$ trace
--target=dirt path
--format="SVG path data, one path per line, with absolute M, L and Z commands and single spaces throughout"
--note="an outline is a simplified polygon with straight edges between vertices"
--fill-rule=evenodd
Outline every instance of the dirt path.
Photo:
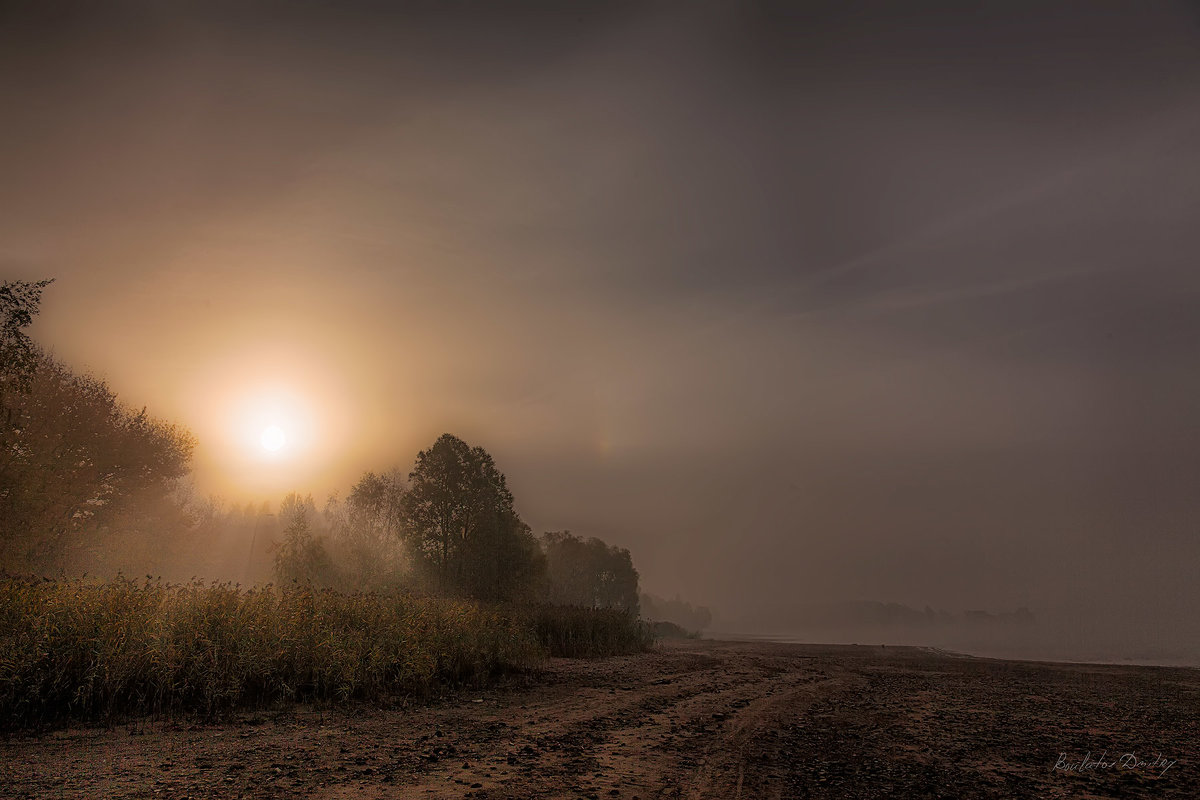
M 79 729 L 0 742 L 0 797 L 29 798 L 588 798 L 986 798 L 1200 797 L 1200 671 L 1161 668 L 1032 664 L 967 658 L 917 649 L 691 642 L 644 655 L 590 662 L 555 660 L 538 674 L 483 691 L 465 692 L 402 709 L 323 712 L 299 709 L 227 724 L 189 727 L 152 721 L 108 731 Z M 1121 760 L 1127 752 L 1147 763 Z

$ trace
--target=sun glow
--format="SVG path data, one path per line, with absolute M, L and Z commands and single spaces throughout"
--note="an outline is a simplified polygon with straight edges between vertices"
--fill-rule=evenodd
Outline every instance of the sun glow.
M 350 398 L 345 389 L 355 384 L 355 375 L 331 357 L 323 357 L 320 345 L 299 343 L 251 348 L 245 346 L 214 359 L 207 370 L 195 372 L 184 415 L 199 439 L 196 461 L 205 478 L 201 490 L 230 501 L 269 500 L 276 502 L 287 490 L 326 491 L 347 482 L 344 463 L 357 452 L 354 436 L 371 406 L 368 398 Z
M 260 437 L 260 444 L 266 450 L 270 452 L 277 452 L 281 450 L 287 442 L 287 437 L 283 430 L 277 425 L 271 425 L 264 429 Z
M 275 461 L 286 458 L 290 462 L 312 448 L 317 430 L 317 423 L 313 409 L 301 394 L 281 387 L 264 387 L 247 393 L 230 418 L 239 430 L 239 436 L 248 457 L 266 458 Z

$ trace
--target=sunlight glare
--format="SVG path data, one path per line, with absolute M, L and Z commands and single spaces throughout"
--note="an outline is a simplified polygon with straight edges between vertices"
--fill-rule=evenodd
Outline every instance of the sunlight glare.
M 261 446 L 266 450 L 272 452 L 277 452 L 286 444 L 287 438 L 283 430 L 278 425 L 272 425 L 264 429 L 260 437 Z

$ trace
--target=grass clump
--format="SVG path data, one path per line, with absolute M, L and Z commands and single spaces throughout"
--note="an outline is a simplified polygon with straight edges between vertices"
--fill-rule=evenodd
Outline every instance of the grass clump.
M 532 664 L 542 653 L 528 622 L 516 614 L 451 599 L 340 592 L 303 585 L 244 589 L 225 583 L 176 585 L 120 579 L 107 583 L 0 579 L 0 728 L 31 727 L 68 720 L 111 721 L 118 716 L 184 710 L 211 714 L 242 706 L 256 706 L 280 700 L 372 700 L 483 677 Z
M 616 609 L 545 605 L 536 608 L 532 614 L 534 630 L 538 641 L 551 656 L 574 658 L 603 657 L 645 651 L 653 645 L 654 638 L 646 624 L 633 612 Z

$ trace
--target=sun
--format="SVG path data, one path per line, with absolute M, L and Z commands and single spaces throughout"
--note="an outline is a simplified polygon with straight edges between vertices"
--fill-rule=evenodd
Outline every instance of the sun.
M 283 429 L 276 425 L 270 425 L 261 432 L 260 439 L 260 443 L 263 449 L 272 453 L 277 452 L 283 448 L 287 442 L 287 437 Z
M 222 420 L 222 458 L 228 480 L 243 487 L 295 478 L 323 465 L 320 457 L 328 452 L 329 424 L 321 415 L 327 399 L 316 392 L 306 392 L 299 382 L 288 384 L 282 381 L 248 380 L 235 388 L 234 376 L 230 376 L 228 393 L 218 403 L 214 401 L 213 418 Z

